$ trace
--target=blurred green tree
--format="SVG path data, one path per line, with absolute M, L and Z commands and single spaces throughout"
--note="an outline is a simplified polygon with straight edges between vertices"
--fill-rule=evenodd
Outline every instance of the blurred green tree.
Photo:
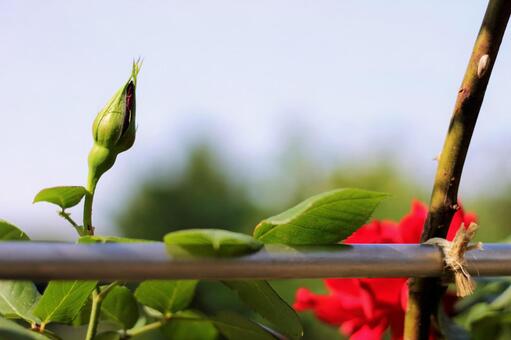
M 117 219 L 117 224 L 124 235 L 131 237 L 161 240 L 166 233 L 180 229 L 195 228 L 224 228 L 239 231 L 250 232 L 260 215 L 260 211 L 249 199 L 245 189 L 239 186 L 222 171 L 222 167 L 217 164 L 213 151 L 207 145 L 199 145 L 192 149 L 184 170 L 180 175 L 170 169 L 162 176 L 147 180 L 127 203 Z

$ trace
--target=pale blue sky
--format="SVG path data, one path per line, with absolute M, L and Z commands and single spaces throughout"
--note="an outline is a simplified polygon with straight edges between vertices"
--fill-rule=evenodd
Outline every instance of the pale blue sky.
M 97 112 L 128 76 L 132 59 L 141 56 L 144 60 L 138 91 L 138 134 L 135 147 L 119 157 L 117 164 L 101 181 L 97 196 L 96 225 L 102 228 L 111 225 L 111 214 L 134 186 L 133 182 L 161 166 L 176 163 L 194 136 L 206 134 L 224 150 L 230 169 L 255 177 L 280 168 L 276 160 L 295 130 L 305 130 L 304 146 L 326 164 L 373 157 L 383 150 L 392 151 L 410 174 L 431 182 L 436 163 L 431 161 L 441 147 L 456 93 L 486 6 L 486 1 L 299 1 L 293 0 L 221 1 L 26 1 L 4 0 L 0 3 L 0 94 L 2 112 L 0 198 L 0 217 L 20 225 L 31 235 L 39 237 L 47 230 L 61 233 L 63 239 L 75 237 L 49 206 L 31 204 L 34 195 L 40 188 L 57 185 L 81 185 L 86 177 L 86 157 L 91 144 L 91 123 Z M 463 182 L 464 191 L 474 190 L 483 180 L 511 167 L 508 157 L 511 146 L 509 103 L 511 88 L 511 44 L 508 34 L 504 39 L 474 138 Z

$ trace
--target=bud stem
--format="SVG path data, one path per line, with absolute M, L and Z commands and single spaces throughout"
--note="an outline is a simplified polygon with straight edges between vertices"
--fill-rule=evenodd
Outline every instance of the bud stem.
M 87 188 L 87 192 L 85 196 L 84 209 L 83 217 L 84 229 L 85 234 L 92 236 L 94 235 L 94 228 L 92 224 L 92 212 L 93 200 L 96 186 L 97 182 L 89 172 Z

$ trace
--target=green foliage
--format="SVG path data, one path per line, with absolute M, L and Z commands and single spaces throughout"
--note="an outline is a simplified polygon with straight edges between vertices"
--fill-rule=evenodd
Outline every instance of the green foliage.
M 237 340 L 241 339 L 246 340 L 274 340 L 273 336 L 258 325 L 243 317 L 234 313 L 222 312 L 215 316 L 210 318 L 214 323 L 217 328 L 224 337 L 229 340 Z
M 71 323 L 84 305 L 92 291 L 96 286 L 96 281 L 50 281 L 43 294 L 36 306 L 33 313 L 40 319 L 42 324 L 46 324 L 52 322 L 67 323 Z
M 34 198 L 33 203 L 42 202 L 48 202 L 57 205 L 62 208 L 62 210 L 73 207 L 79 203 L 86 194 L 87 190 L 81 186 L 58 186 L 44 189 L 39 192 Z
M 15 226 L 4 220 L 0 220 L 0 240 L 5 241 L 27 241 L 30 239 L 29 238 L 25 233 Z
M 141 283 L 137 288 L 135 292 L 135 297 L 139 302 L 156 310 L 164 314 L 173 313 L 187 308 L 193 298 L 196 286 L 199 281 L 191 280 L 168 281 L 158 280 L 149 280 Z
M 48 340 L 49 338 L 44 335 L 27 329 L 20 325 L 15 322 L 2 318 L 0 318 L 0 339 L 11 340 Z
M 309 245 L 332 244 L 339 242 L 351 234 L 364 223 L 366 222 L 377 206 L 388 194 L 379 193 L 357 189 L 338 189 L 313 196 L 290 209 L 280 214 L 264 220 L 257 226 L 254 232 L 254 237 L 266 243 L 281 243 L 293 245 Z
M 490 338 L 493 339 L 504 339 L 507 338 L 499 335 L 510 335 L 507 328 L 510 326 L 511 320 L 511 312 L 500 312 L 491 308 L 487 305 L 483 304 L 476 304 L 470 310 L 468 318 L 469 328 L 472 335 L 472 339 L 477 340 L 482 340 Z
M 303 334 L 303 330 L 298 316 L 294 310 L 276 293 L 267 281 L 239 281 L 224 281 L 224 284 L 236 292 L 241 300 L 271 323 L 274 328 L 292 339 L 299 339 Z
M 173 314 L 173 317 L 163 326 L 161 330 L 167 339 L 178 340 L 190 340 L 194 339 L 207 340 L 214 340 L 218 338 L 218 332 L 213 323 L 207 319 L 205 315 L 199 312 L 190 310 L 184 310 Z
M 101 304 L 101 311 L 103 319 L 112 321 L 123 329 L 128 329 L 134 326 L 139 317 L 138 304 L 132 293 L 127 287 L 117 286 L 110 291 Z
M 219 229 L 190 229 L 168 233 L 164 238 L 164 241 L 170 253 L 177 256 L 182 255 L 207 256 L 216 256 L 220 257 L 237 256 L 253 253 L 261 248 L 263 244 L 248 235 L 237 233 Z
M 39 321 L 37 317 L 32 312 L 33 307 L 41 297 L 33 282 L 27 281 L 10 281 L 4 280 L 0 282 L 0 314 L 9 318 L 21 318 L 29 322 L 33 322 L 35 323 Z

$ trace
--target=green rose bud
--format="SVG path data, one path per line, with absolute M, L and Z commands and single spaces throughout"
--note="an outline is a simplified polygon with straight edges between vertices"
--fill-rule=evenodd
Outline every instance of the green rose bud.
M 89 154 L 88 162 L 89 164 L 89 190 L 93 190 L 102 174 L 112 167 L 118 154 L 127 150 L 134 144 L 136 132 L 136 102 L 135 97 L 137 78 L 141 63 L 138 61 L 133 63 L 132 74 L 126 83 L 120 88 L 96 117 L 93 124 L 93 134 L 94 144 Z

